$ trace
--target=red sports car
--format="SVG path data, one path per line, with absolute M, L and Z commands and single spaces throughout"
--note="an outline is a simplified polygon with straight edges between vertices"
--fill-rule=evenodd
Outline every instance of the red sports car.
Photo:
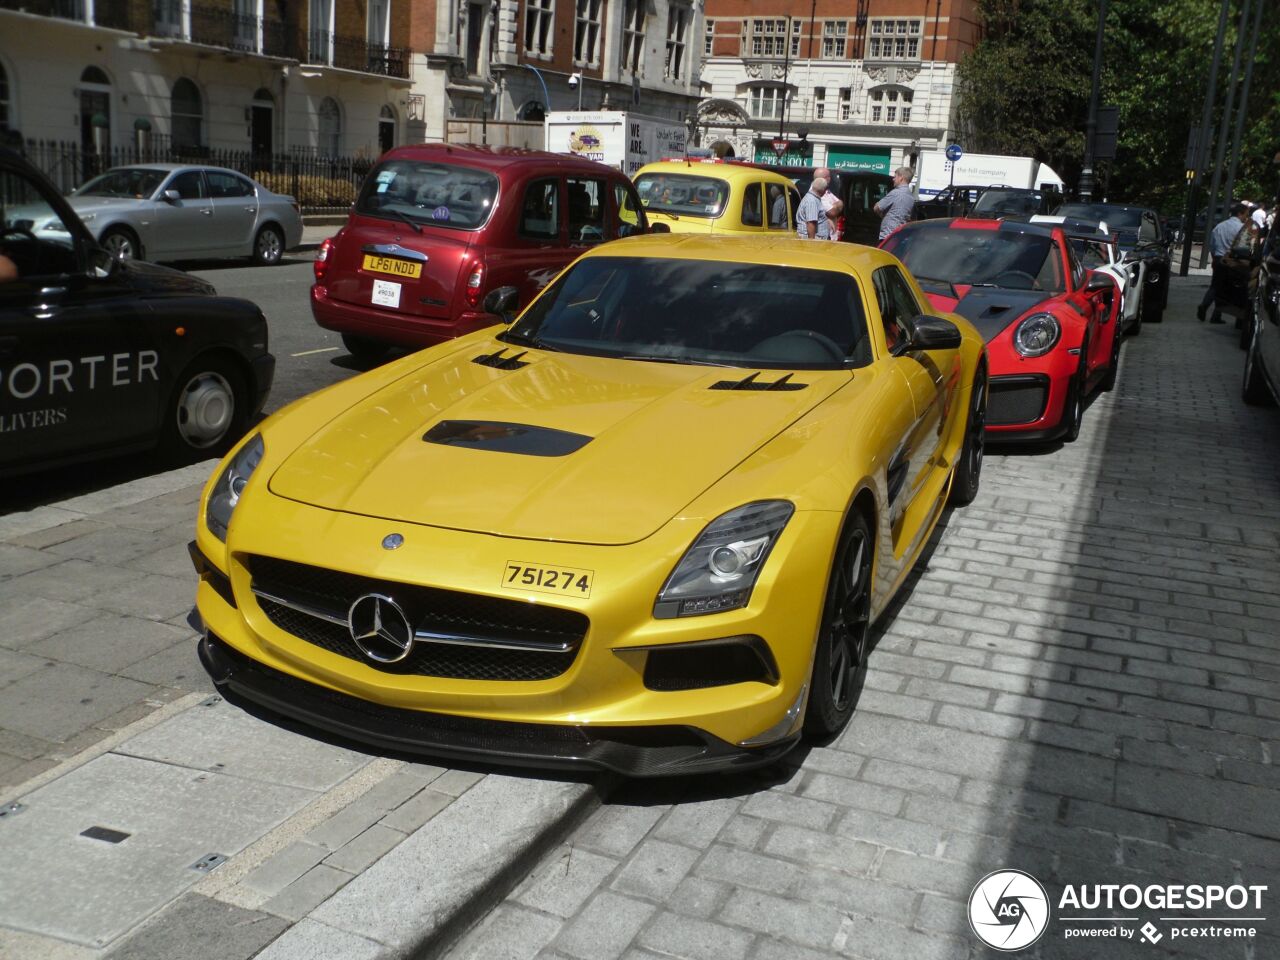
M 885 239 L 880 246 L 902 259 L 937 309 L 958 313 L 970 321 L 986 339 L 990 368 L 987 432 L 992 439 L 1043 440 L 1061 438 L 1070 441 L 1078 437 L 1086 398 L 1096 386 L 1106 391 L 1114 387 L 1120 342 L 1117 314 L 1121 301 L 1113 278 L 1083 268 L 1060 227 L 1014 221 L 958 218 L 910 222 Z

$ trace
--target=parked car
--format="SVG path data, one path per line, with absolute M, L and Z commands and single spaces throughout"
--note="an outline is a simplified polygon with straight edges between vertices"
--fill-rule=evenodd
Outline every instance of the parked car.
M 1110 274 L 1116 282 L 1121 303 L 1122 332 L 1133 337 L 1140 333 L 1142 322 L 1142 296 L 1145 288 L 1144 277 L 1147 266 L 1147 260 L 1127 258 L 1119 248 L 1114 234 L 1110 233 L 1105 223 L 1077 220 L 1056 215 L 1038 215 L 1031 218 L 1032 223 L 1057 224 L 1061 226 L 1082 265 L 1088 270 L 1096 270 Z
M 1162 228 L 1158 213 L 1152 209 L 1116 203 L 1073 203 L 1062 204 L 1055 212 L 1061 216 L 1083 220 L 1105 221 L 1110 231 L 1116 235 L 1119 248 L 1127 259 L 1145 260 L 1143 303 L 1143 322 L 1161 322 L 1168 298 L 1169 287 L 1172 239 Z
M 265 403 L 273 379 L 274 359 L 267 349 L 267 323 L 260 310 L 248 301 L 216 296 L 212 285 L 182 272 L 144 262 L 119 260 L 97 243 L 56 188 L 18 153 L 0 147 L 0 438 L 0 475 L 10 475 L 71 462 L 160 447 L 176 457 L 217 455 L 236 441 Z
M 1014 217 L 1026 219 L 1038 214 L 1048 214 L 1060 203 L 1061 195 L 1055 192 L 1030 188 L 1019 188 L 1004 186 L 992 186 L 984 189 L 970 208 L 967 215 L 976 218 Z
M 910 222 L 891 234 L 881 245 L 910 269 L 937 310 L 961 314 L 973 324 L 986 340 L 990 367 L 991 396 L 986 421 L 989 436 L 1003 440 L 1074 440 L 1080 432 L 1085 400 L 1096 386 L 1109 391 L 1116 382 L 1120 336 L 1114 280 L 1104 273 L 1088 272 L 1080 263 L 1060 226 L 1017 221 L 957 218 Z
M 567 269 L 508 328 L 493 328 L 402 358 L 303 400 L 269 419 L 216 469 L 202 496 L 195 543 L 203 666 L 226 695 L 381 748 L 533 765 L 606 768 L 638 777 L 768 764 L 810 734 L 828 739 L 849 722 L 865 679 L 873 624 L 908 578 L 947 502 L 966 503 L 978 493 L 987 379 L 982 340 L 966 321 L 937 313 L 895 258 L 873 248 L 831 242 L 817 259 L 813 244 L 797 238 L 635 237 L 592 249 Z M 508 293 L 495 289 L 486 305 L 501 310 Z
M 1254 308 L 1246 323 L 1247 346 L 1242 393 L 1245 402 L 1255 405 L 1273 404 L 1280 401 L 1280 232 L 1273 229 L 1266 239 L 1255 293 Z
M 652 222 L 665 224 L 674 233 L 757 235 L 772 232 L 794 232 L 799 195 L 788 178 L 754 165 L 727 162 L 714 158 L 657 161 L 641 167 L 635 174 L 635 185 L 647 216 Z
M 960 217 L 968 215 L 973 205 L 986 187 L 978 185 L 956 185 L 945 187 L 932 197 L 917 199 L 914 210 L 914 219 L 921 220 L 946 217 Z
M 648 230 L 648 220 L 630 181 L 619 171 L 586 159 L 509 147 L 431 144 L 400 147 L 387 152 L 366 178 L 344 228 L 321 245 L 315 264 L 310 306 L 319 326 L 339 332 L 349 352 L 366 361 L 382 359 L 393 344 L 421 347 L 464 335 L 496 321 L 481 307 L 486 293 L 500 286 L 515 286 L 521 306 L 528 303 L 573 259 L 596 244 Z
M 285 251 L 301 243 L 302 223 L 298 204 L 292 197 L 276 194 L 250 178 L 227 168 L 171 164 L 146 164 L 114 168 L 84 183 L 67 200 L 102 246 L 119 259 L 147 259 L 161 261 L 202 258 L 249 257 L 263 266 L 278 263 Z

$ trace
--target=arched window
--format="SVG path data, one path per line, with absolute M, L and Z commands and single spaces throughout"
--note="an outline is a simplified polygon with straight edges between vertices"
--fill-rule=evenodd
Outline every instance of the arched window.
M 338 105 L 333 98 L 327 97 L 321 101 L 318 112 L 319 124 L 318 149 L 324 156 L 338 156 L 341 152 L 341 118 Z
M 395 113 L 389 105 L 384 105 L 380 111 L 378 130 L 378 135 L 380 152 L 386 152 L 394 147 L 396 138 L 396 120 Z
M 11 119 L 9 85 L 6 71 L 5 70 L 3 64 L 0 64 L 0 130 L 5 130 L 9 128 Z
M 83 71 L 80 80 L 83 83 L 92 83 L 110 86 L 111 81 L 104 71 L 94 66 L 90 66 Z
M 545 107 L 539 100 L 531 100 L 524 103 L 519 109 L 517 113 L 517 119 L 525 121 L 531 121 L 542 122 L 545 118 Z
M 177 149 L 198 147 L 202 146 L 203 110 L 201 94 L 195 84 L 187 78 L 179 78 L 174 85 L 171 96 L 171 135 L 173 147 Z

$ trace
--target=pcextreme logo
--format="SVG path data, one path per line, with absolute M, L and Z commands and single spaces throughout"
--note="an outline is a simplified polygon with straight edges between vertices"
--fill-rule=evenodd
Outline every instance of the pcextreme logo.
M 1056 906 L 1061 938 L 1075 940 L 1126 940 L 1154 946 L 1167 938 L 1171 941 L 1195 939 L 1251 939 L 1257 936 L 1257 924 L 1265 921 L 1264 900 L 1267 885 L 1163 884 L 1065 884 Z M 1020 870 L 1009 869 L 992 872 L 976 883 L 968 902 L 969 926 L 981 942 L 997 951 L 1012 952 L 1028 948 L 1045 934 L 1050 920 L 1050 897 L 1037 879 Z M 1142 916 L 1144 910 L 1156 916 Z

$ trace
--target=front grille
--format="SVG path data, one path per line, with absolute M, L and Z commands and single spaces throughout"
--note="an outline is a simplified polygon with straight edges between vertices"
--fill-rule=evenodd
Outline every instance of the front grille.
M 1035 422 L 1043 415 L 1047 400 L 1049 384 L 1048 378 L 1040 375 L 1006 377 L 992 377 L 989 386 L 987 421 L 989 425 L 1006 425 Z
M 571 665 L 589 625 L 588 617 L 578 612 L 536 604 L 382 580 L 257 555 L 248 561 L 254 588 L 292 602 L 324 610 L 343 618 L 355 599 L 369 592 L 389 595 L 405 610 L 416 629 L 443 634 L 462 633 L 473 637 L 570 645 L 567 651 L 532 651 L 457 645 L 417 640 L 407 658 L 394 664 L 374 663 L 363 656 L 345 625 L 332 623 L 259 596 L 258 602 L 265 615 L 280 629 L 333 653 L 389 672 L 460 679 L 526 681 L 551 679 L 564 673 Z

